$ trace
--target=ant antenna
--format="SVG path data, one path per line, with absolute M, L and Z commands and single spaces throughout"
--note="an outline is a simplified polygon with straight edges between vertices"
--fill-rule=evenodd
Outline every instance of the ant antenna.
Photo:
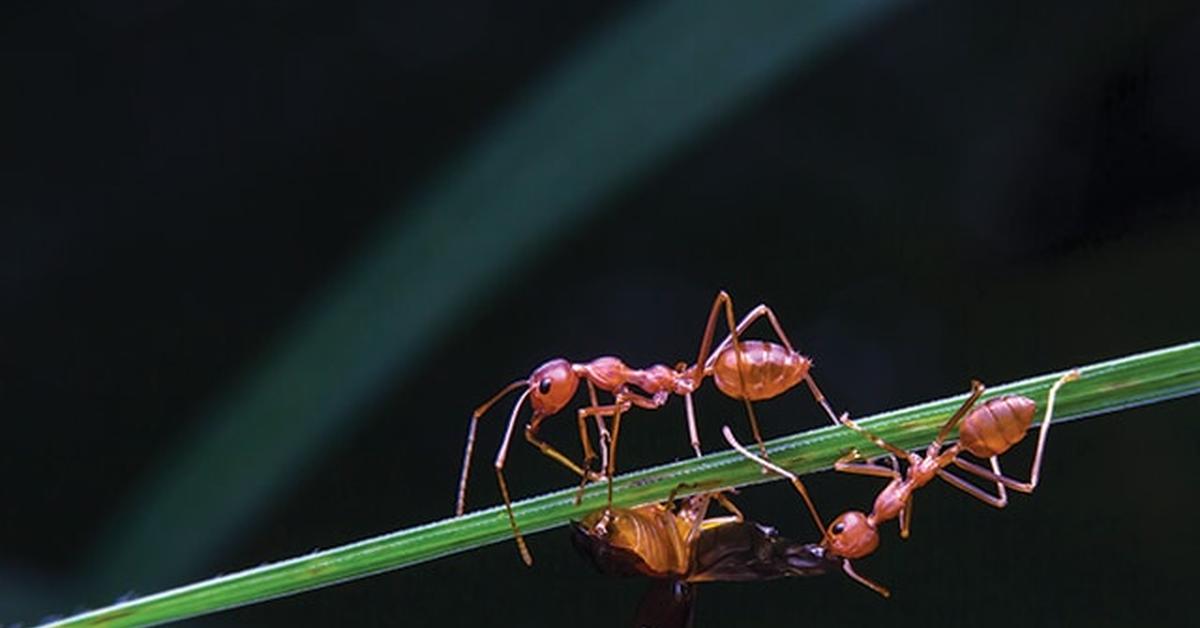
M 842 566 L 845 573 L 850 577 L 861 584 L 871 589 L 885 598 L 890 598 L 890 591 L 885 587 L 857 573 L 854 569 L 849 559 L 843 559 Z

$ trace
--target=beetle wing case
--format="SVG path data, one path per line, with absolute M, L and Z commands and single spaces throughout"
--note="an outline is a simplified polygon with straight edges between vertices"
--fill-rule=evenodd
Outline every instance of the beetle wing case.
M 773 528 L 748 521 L 727 523 L 704 531 L 697 540 L 693 552 L 693 563 L 689 581 L 749 581 L 801 576 L 815 576 L 840 568 L 840 562 L 828 556 L 818 544 L 795 542 L 779 535 Z

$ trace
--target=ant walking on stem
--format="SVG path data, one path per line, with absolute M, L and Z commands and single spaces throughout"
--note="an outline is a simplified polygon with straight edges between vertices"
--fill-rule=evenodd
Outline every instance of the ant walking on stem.
M 683 396 L 691 446 L 698 457 L 701 453 L 691 394 L 711 375 L 717 387 L 726 395 L 744 402 L 754 438 L 763 454 L 767 454 L 751 402 L 773 398 L 803 382 L 834 424 L 838 418 L 809 373 L 813 361 L 795 351 L 771 309 L 765 305 L 755 307 L 739 323 L 735 320 L 731 297 L 721 290 L 713 302 L 695 364 L 679 363 L 674 369 L 660 364 L 643 369 L 630 368 L 617 357 L 605 356 L 586 363 L 572 363 L 559 357 L 542 364 L 526 379 L 515 380 L 474 411 L 469 426 L 457 496 L 456 515 L 464 513 L 467 482 L 478 420 L 497 402 L 511 392 L 524 388 L 510 415 L 494 466 L 513 534 L 524 562 L 532 565 L 532 559 L 515 520 L 503 469 L 519 412 L 527 398 L 534 411 L 523 432 L 526 440 L 581 478 L 581 490 L 587 482 L 601 478 L 591 470 L 597 457 L 587 433 L 587 417 L 594 417 L 600 436 L 604 477 L 608 483 L 608 503 L 611 507 L 615 460 L 622 415 L 634 406 L 652 410 L 662 407 L 671 395 Z M 584 459 L 582 467 L 537 435 L 542 421 L 564 409 L 573 398 L 582 379 L 587 385 L 590 404 L 576 412 Z M 746 328 L 762 317 L 766 317 L 783 345 L 772 342 L 740 339 Z M 723 312 L 730 332 L 716 347 L 712 348 L 718 317 Z M 613 393 L 613 404 L 600 405 L 596 389 Z M 606 418 L 611 417 L 611 435 L 605 448 Z
M 727 425 L 723 430 L 725 438 L 739 453 L 789 480 L 804 500 L 823 535 L 822 545 L 833 557 L 841 557 L 844 573 L 887 598 L 890 594 L 887 589 L 855 572 L 850 561 L 872 554 L 879 545 L 878 526 L 889 520 L 899 518 L 901 538 L 908 538 L 910 530 L 913 492 L 937 477 L 990 505 L 1000 508 L 1007 506 L 1006 488 L 1030 494 L 1037 486 L 1042 457 L 1058 390 L 1065 383 L 1079 378 L 1079 371 L 1072 370 L 1059 378 L 1050 388 L 1028 481 L 1018 481 L 1001 473 L 998 457 L 1022 439 L 1031 424 L 1036 410 L 1034 401 L 1024 396 L 1006 395 L 989 400 L 974 408 L 985 387 L 978 381 L 972 382 L 972 393 L 941 428 L 923 455 L 905 451 L 858 425 L 844 414 L 838 419 L 843 425 L 859 433 L 892 456 L 892 467 L 862 461 L 858 450 L 853 450 L 834 464 L 836 471 L 887 478 L 891 481 L 877 496 L 870 515 L 855 510 L 842 513 L 826 530 L 798 476 L 746 450 L 733 436 Z M 995 496 L 949 472 L 946 468 L 952 464 L 997 486 Z M 990 460 L 991 470 L 961 458 L 963 450 Z M 959 441 L 942 452 L 943 442 L 960 421 Z M 896 458 L 908 460 L 908 472 L 901 474 Z

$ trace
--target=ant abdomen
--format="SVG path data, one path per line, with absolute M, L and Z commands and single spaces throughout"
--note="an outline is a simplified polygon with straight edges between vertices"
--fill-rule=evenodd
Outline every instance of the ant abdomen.
M 959 437 L 962 448 L 981 458 L 988 458 L 1002 454 L 1022 439 L 1031 425 L 1035 412 L 1035 402 L 1028 397 L 1017 395 L 1005 395 L 987 401 L 973 410 L 961 423 Z
M 779 344 L 764 341 L 746 340 L 740 342 L 742 371 L 740 377 L 738 367 L 738 353 L 732 345 L 722 351 L 713 362 L 712 373 L 716 386 L 726 395 L 736 399 L 747 399 L 751 401 L 758 401 L 772 398 L 794 387 L 807 375 L 812 363 L 808 358 Z

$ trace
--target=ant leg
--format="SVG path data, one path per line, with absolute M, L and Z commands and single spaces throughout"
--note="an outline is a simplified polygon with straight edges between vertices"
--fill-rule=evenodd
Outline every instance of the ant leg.
M 906 460 L 910 459 L 910 453 L 889 443 L 880 437 L 860 426 L 855 422 L 849 418 L 848 413 L 844 413 L 837 418 L 841 424 L 850 429 L 857 432 L 880 448 L 890 453 Z
M 461 516 L 465 508 L 466 489 L 468 480 L 470 464 L 473 452 L 477 425 L 479 420 L 484 413 L 501 398 L 513 390 L 522 386 L 527 386 L 528 382 L 524 380 L 517 380 L 504 388 L 490 399 L 475 410 L 470 423 L 465 447 L 456 503 L 456 516 Z M 519 407 L 524 398 L 523 395 L 515 407 Z
M 902 539 L 907 539 L 910 534 L 910 530 L 913 505 L 913 495 L 910 495 L 903 508 L 901 508 L 900 515 L 900 534 Z
M 584 466 L 585 474 L 582 478 L 576 492 L 574 503 L 577 507 L 581 503 L 584 490 L 589 482 L 592 481 L 593 471 L 593 463 L 597 457 L 591 446 L 587 430 L 586 420 L 588 415 L 587 409 L 579 409 L 577 416 L 578 426 L 584 451 Z M 602 468 L 607 467 L 608 445 L 606 441 L 608 433 L 602 417 L 596 413 L 594 417 L 598 431 L 598 441 L 602 450 L 601 463 Z M 599 407 L 595 386 L 590 379 L 585 379 L 588 387 L 589 397 L 591 404 L 590 409 Z
M 606 471 L 608 487 L 607 494 L 607 504 L 606 508 L 611 509 L 612 505 L 613 487 L 613 478 L 615 471 L 615 461 L 617 450 L 621 417 L 624 410 L 628 408 L 628 403 L 622 403 L 622 399 L 618 396 L 616 410 L 613 415 L 612 430 L 612 438 L 607 470 Z
M 936 474 L 946 482 L 976 498 L 996 508 L 1004 508 L 1007 504 L 1007 494 L 1003 483 L 997 482 L 997 495 L 992 495 L 963 479 L 950 473 L 944 469 L 939 469 Z M 997 458 L 992 457 L 993 469 L 999 470 Z
M 939 448 L 944 440 L 959 421 L 968 413 L 985 390 L 984 385 L 977 380 L 972 380 L 972 391 L 962 404 L 940 429 L 930 447 L 933 448 Z
M 819 388 L 810 374 L 806 374 L 804 380 L 816 402 L 821 406 L 835 426 L 838 424 L 837 416 L 824 395 Z
M 706 356 L 702 355 L 701 359 L 705 360 L 704 365 L 706 371 L 714 365 L 716 356 L 726 349 L 733 341 L 735 333 L 740 337 L 750 325 L 763 316 L 767 316 L 778 337 L 789 351 L 796 352 L 771 309 L 763 303 L 754 308 L 735 326 L 731 326 L 731 332 L 716 347 L 713 351 Z
M 712 358 L 717 352 L 710 353 L 711 344 L 713 339 L 718 314 L 723 303 L 731 307 L 731 298 L 726 291 L 720 290 L 712 305 L 706 324 L 697 358 L 692 371 L 692 384 L 693 390 L 697 387 L 712 364 Z M 719 348 L 725 346 L 731 340 L 728 336 L 721 344 Z
M 608 456 L 608 444 L 610 440 L 610 435 L 602 417 L 596 414 L 594 417 L 598 431 L 598 440 L 601 451 L 601 468 L 606 468 Z M 593 408 L 599 407 L 599 404 L 595 387 L 590 379 L 585 379 L 588 385 L 589 399 Z
M 592 469 L 592 465 L 597 457 L 594 451 L 591 449 L 589 437 L 587 433 L 587 425 L 586 416 L 580 414 L 577 418 L 581 441 L 584 449 L 584 463 L 583 468 L 585 472 L 578 486 L 573 504 L 577 506 L 581 503 L 584 490 L 591 479 Z
M 890 597 L 890 591 L 886 588 L 871 580 L 860 575 L 853 569 L 852 565 L 848 559 L 844 559 L 842 564 L 844 572 L 850 577 L 861 584 L 867 587 L 886 598 Z
M 696 424 L 694 407 L 691 393 L 686 393 L 684 397 L 686 412 L 686 420 L 690 439 L 690 443 L 697 457 L 701 457 L 702 453 Z
M 515 518 L 512 508 L 511 499 L 501 466 L 497 465 L 496 470 L 498 480 L 505 503 L 505 507 L 509 522 L 522 559 L 526 566 L 532 566 L 533 560 L 517 524 Z
M 692 378 L 693 388 L 697 387 L 704 376 L 710 369 L 715 358 L 725 346 L 731 343 L 735 351 L 737 362 L 737 368 L 740 388 L 744 393 L 747 389 L 744 371 L 744 363 L 737 322 L 734 314 L 731 297 L 722 289 L 715 299 L 711 308 Z M 717 316 L 723 308 L 730 333 L 726 340 L 721 343 L 721 348 L 711 353 L 709 351 L 715 330 Z M 754 437 L 762 456 L 767 458 L 767 452 L 750 399 L 742 396 Z
M 768 457 L 768 455 L 764 440 L 762 436 L 758 425 L 757 418 L 755 414 L 751 403 L 749 399 L 743 398 L 744 403 L 750 423 L 752 434 L 758 446 L 760 452 L 763 457 Z
M 744 372 L 744 360 L 731 301 L 728 295 L 723 292 L 724 300 L 724 308 L 737 361 L 737 368 L 740 388 L 745 395 L 747 388 Z M 758 421 L 751 402 L 747 396 L 742 396 L 753 435 L 763 458 L 768 458 L 767 450 L 759 428 Z M 764 467 L 763 473 L 767 472 Z
M 583 468 L 587 471 L 591 471 L 592 464 L 598 457 L 591 445 L 587 429 L 586 416 L 578 416 L 577 420 L 584 458 Z
M 992 470 L 990 471 L 969 461 L 960 459 L 955 457 L 956 466 L 963 469 L 968 472 L 992 482 L 996 483 L 997 496 L 990 500 L 984 500 L 995 506 L 995 502 L 1002 504 L 997 507 L 1004 507 L 1007 502 L 1007 496 L 1005 480 L 1009 480 L 1002 475 L 998 456 L 991 456 L 989 460 Z
M 469 473 L 469 469 L 473 451 L 477 425 L 479 417 L 473 416 L 470 423 L 465 448 L 456 501 L 455 516 L 463 516 L 465 505 L 466 491 Z
M 834 464 L 834 469 L 840 472 L 891 479 L 899 479 L 901 476 L 898 470 L 874 463 L 868 462 L 854 462 L 862 457 L 856 449 L 838 459 Z
M 576 474 L 584 478 L 590 477 L 588 473 L 567 456 L 548 443 L 538 438 L 537 435 L 541 422 L 545 417 L 535 415 L 533 419 L 525 426 L 524 433 L 525 439 L 536 447 L 545 455 L 553 459 L 569 469 Z M 505 443 L 507 445 L 507 436 Z
M 510 416 L 503 440 L 497 453 L 494 465 L 511 528 L 523 561 L 528 566 L 532 565 L 532 558 L 517 524 L 513 512 L 510 494 L 503 473 L 503 469 L 519 409 L 523 401 L 530 391 L 528 389 L 521 397 Z
M 811 515 L 816 526 L 824 540 L 828 540 L 826 528 L 805 486 L 797 475 L 779 466 L 753 454 L 743 447 L 736 439 L 727 425 L 721 430 L 727 441 L 738 453 L 760 465 L 763 469 L 768 469 L 789 480 L 804 501 Z

